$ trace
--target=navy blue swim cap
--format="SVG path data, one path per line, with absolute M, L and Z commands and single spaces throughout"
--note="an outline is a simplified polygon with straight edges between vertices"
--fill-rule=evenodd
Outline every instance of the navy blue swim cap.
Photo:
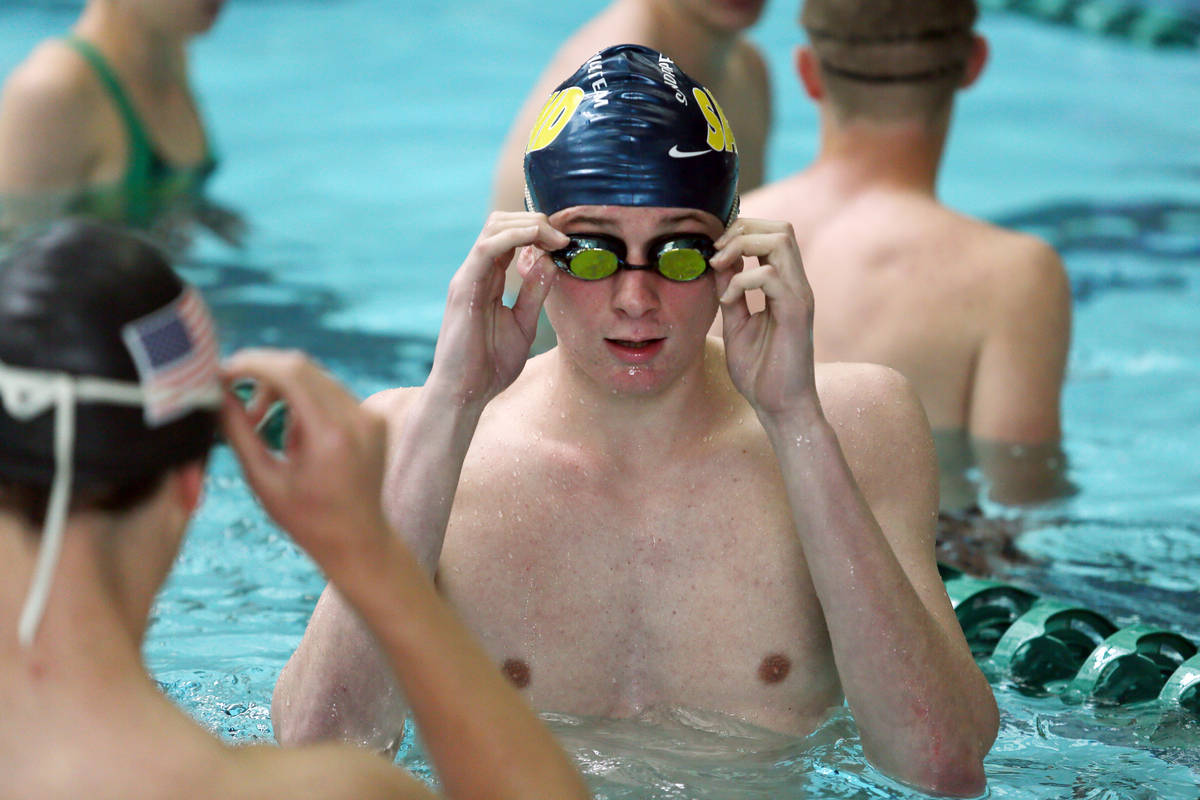
M 549 97 L 531 131 L 524 158 L 527 209 L 550 214 L 571 206 L 598 205 L 673 207 L 704 210 L 728 225 L 737 214 L 738 157 L 734 137 L 724 113 L 711 93 L 686 75 L 668 56 L 640 45 L 626 44 L 606 48 L 589 59 Z

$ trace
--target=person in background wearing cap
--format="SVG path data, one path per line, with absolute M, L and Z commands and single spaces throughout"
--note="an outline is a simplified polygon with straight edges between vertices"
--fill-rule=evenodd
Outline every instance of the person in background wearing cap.
M 0 240 L 12 240 L 64 215 L 86 216 L 150 232 L 159 243 L 178 252 L 189 242 L 193 222 L 204 226 L 228 243 L 240 246 L 246 228 L 239 215 L 213 202 L 203 190 L 218 165 L 189 83 L 187 43 L 213 26 L 226 0 L 88 0 L 70 35 L 44 41 L 6 79 L 0 99 Z
M 367 402 L 390 421 L 385 508 L 394 520 L 405 519 L 413 550 L 504 673 L 542 710 L 626 717 L 656 706 L 687 706 L 719 711 L 778 731 L 806 734 L 846 700 L 857 721 L 866 755 L 891 776 L 936 792 L 977 796 L 985 786 L 982 760 L 997 732 L 996 702 L 965 641 L 933 560 L 937 479 L 935 450 L 918 400 L 895 370 L 864 364 L 814 365 L 809 336 L 813 302 L 788 224 L 736 218 L 737 144 L 716 99 L 660 52 L 623 44 L 595 54 L 550 96 L 529 140 L 525 162 L 530 211 L 493 213 L 451 285 L 433 372 L 423 388 L 384 391 Z M 406 714 L 371 637 L 336 593 L 327 590 L 276 687 L 271 716 L 283 744 L 337 737 L 388 750 Z M 448 522 L 439 506 L 413 518 L 412 488 L 397 480 L 417 451 L 411 440 L 416 424 L 436 424 L 466 457 Z M 524 348 L 544 299 L 560 345 L 527 361 Z M 502 304 L 504 273 L 515 253 L 524 283 L 511 309 Z M 771 298 L 767 310 L 750 315 L 743 296 L 754 288 Z M 724 311 L 724 341 L 705 336 L 719 303 Z M 452 404 L 445 401 L 447 382 L 462 389 Z M 443 346 L 463 354 L 456 363 L 440 357 Z
M 987 60 L 987 42 L 971 30 L 978 12 L 974 0 L 805 0 L 801 20 L 811 43 L 797 50 L 796 65 L 805 92 L 819 107 L 821 130 L 817 159 L 803 171 L 745 195 L 743 213 L 789 221 L 795 230 L 818 303 L 813 336 L 818 360 L 865 361 L 889 365 L 911 379 L 932 425 L 941 463 L 943 509 L 951 513 L 973 507 L 980 490 L 966 476 L 977 460 L 991 500 L 1009 504 L 1038 502 L 1069 492 L 1060 440 L 1060 401 L 1071 328 L 1070 287 L 1060 256 L 1045 242 L 957 213 L 938 202 L 936 184 L 956 92 L 976 82 Z
M 566 40 L 552 57 L 512 123 L 497 160 L 493 184 L 492 209 L 510 211 L 524 210 L 522 157 L 528 134 L 547 96 L 563 76 L 603 47 L 622 42 L 638 43 L 671 55 L 684 71 L 722 98 L 727 115 L 738 135 L 741 187 L 744 192 L 764 183 L 766 143 L 771 123 L 769 72 L 761 52 L 743 33 L 759 19 L 767 0 L 616 0 Z M 543 317 L 533 351 L 542 353 L 554 345 L 554 332 Z M 507 287 L 514 297 L 521 280 L 514 270 L 510 270 Z
M 583 798 L 589 796 L 571 761 L 440 599 L 428 577 L 384 520 L 378 497 L 383 473 L 382 421 L 362 409 L 331 377 L 297 354 L 245 350 L 226 363 L 226 379 L 253 379 L 265 395 L 287 400 L 292 428 L 282 457 L 270 452 L 255 433 L 253 416 L 218 381 L 217 344 L 200 295 L 180 281 L 154 246 L 118 229 L 68 220 L 17 246 L 0 265 L 0 770 L 0 799 L 191 798 Z M 263 506 L 344 590 L 346 599 L 379 638 L 388 663 L 409 699 L 445 792 L 437 795 L 426 784 L 352 747 L 324 746 L 289 752 L 271 747 L 226 747 L 171 703 L 148 676 L 139 654 L 154 596 L 167 575 L 202 489 L 205 460 L 217 428 L 219 406 L 225 432 Z M 411 432 L 421 451 L 413 464 L 416 498 L 435 507 L 452 489 L 459 465 L 445 458 L 452 449 L 432 427 Z

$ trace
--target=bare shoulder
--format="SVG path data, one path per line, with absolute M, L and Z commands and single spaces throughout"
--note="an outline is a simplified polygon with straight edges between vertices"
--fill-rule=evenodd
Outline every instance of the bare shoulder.
M 914 503 L 931 493 L 934 508 L 937 501 L 937 479 L 936 456 L 929 424 L 919 398 L 908 379 L 891 367 L 865 363 L 820 363 L 816 370 L 818 395 L 826 418 L 834 430 L 852 472 L 868 499 L 882 495 L 902 496 L 912 493 Z
M 868 363 L 839 363 L 819 363 L 816 367 L 817 390 L 826 418 L 842 438 L 844 433 L 851 442 L 861 438 L 873 439 L 879 434 L 903 434 L 929 430 L 920 401 L 911 384 L 900 372 L 890 367 Z
M 102 90 L 87 65 L 61 42 L 49 41 L 40 45 L 6 80 L 0 102 L 0 180 L 8 189 L 20 191 L 56 188 L 85 180 L 88 163 L 97 155 L 99 144 L 94 123 L 103 101 Z
M 26 59 L 14 69 L 5 82 L 3 107 L 6 113 L 21 114 L 53 110 L 66 114 L 77 114 L 81 111 L 86 111 L 98 96 L 100 87 L 87 64 L 72 50 L 60 41 L 50 40 L 38 45 Z
M 770 74 L 767 62 L 761 51 L 753 41 L 743 35 L 737 40 L 732 60 L 732 64 L 738 74 L 745 82 L 747 87 L 757 89 L 765 93 L 769 91 Z
M 396 422 L 402 421 L 406 416 L 410 407 L 421 391 L 420 387 L 403 387 L 383 390 L 368 397 L 362 403 L 363 408 L 376 414 L 387 420 L 389 427 Z

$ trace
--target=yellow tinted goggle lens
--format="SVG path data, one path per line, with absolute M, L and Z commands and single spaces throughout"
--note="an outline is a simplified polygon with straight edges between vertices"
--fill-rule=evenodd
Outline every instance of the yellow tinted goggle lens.
M 658 271 L 666 278 L 677 281 L 688 281 L 693 280 L 703 274 L 707 267 L 706 259 L 700 251 L 690 248 L 664 250 L 658 257 Z
M 617 255 L 611 251 L 600 249 L 586 249 L 577 253 L 570 258 L 569 264 L 570 272 L 577 277 L 588 280 L 597 280 L 610 276 L 617 270 L 618 264 Z

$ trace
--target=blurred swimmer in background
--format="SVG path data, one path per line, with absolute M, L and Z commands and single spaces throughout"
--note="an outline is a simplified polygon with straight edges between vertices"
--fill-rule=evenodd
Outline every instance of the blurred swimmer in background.
M 1060 401 L 1071 331 L 1071 291 L 1063 263 L 1051 246 L 1033 236 L 1006 230 L 947 208 L 937 198 L 936 183 L 957 92 L 975 83 L 987 62 L 987 42 L 973 31 L 978 9 L 974 0 L 805 0 L 801 20 L 810 41 L 795 53 L 800 83 L 820 111 L 820 151 L 807 169 L 744 196 L 742 213 L 791 222 L 818 302 L 813 334 L 819 361 L 864 361 L 888 365 L 902 372 L 915 387 L 934 431 L 941 470 L 941 508 L 950 514 L 974 508 L 982 489 L 967 477 L 977 463 L 990 500 L 1007 504 L 1034 503 L 1070 493 L 1061 446 Z M 762 307 L 762 296 L 753 296 L 752 308 Z
M 290 431 L 281 454 L 270 452 L 254 430 L 254 417 L 220 383 L 216 337 L 204 300 L 175 274 L 158 248 L 129 231 L 89 221 L 68 220 L 16 245 L 0 265 L 0 716 L 0 800 L 122 798 L 129 800 L 212 798 L 586 798 L 588 791 L 564 752 L 437 594 L 432 582 L 384 518 L 380 500 L 384 463 L 384 425 L 322 370 L 295 352 L 243 351 L 224 364 L 225 381 L 253 379 L 261 392 L 288 402 Z M 191 517 L 200 500 L 207 458 L 219 421 L 263 507 L 312 557 L 376 637 L 412 709 L 441 782 L 440 793 L 400 769 L 350 746 L 294 748 L 225 746 L 167 699 L 147 672 L 140 654 L 154 598 L 170 570 Z M 414 431 L 426 454 L 412 477 L 439 498 L 452 493 L 458 470 L 437 430 Z
M 207 199 L 203 189 L 218 164 L 189 81 L 187 43 L 213 26 L 226 0 L 89 0 L 68 36 L 43 41 L 7 78 L 0 101 L 0 236 L 10 240 L 64 215 L 85 216 L 145 231 L 175 253 L 186 247 L 196 222 L 230 244 L 240 245 L 246 229 L 239 216 Z

